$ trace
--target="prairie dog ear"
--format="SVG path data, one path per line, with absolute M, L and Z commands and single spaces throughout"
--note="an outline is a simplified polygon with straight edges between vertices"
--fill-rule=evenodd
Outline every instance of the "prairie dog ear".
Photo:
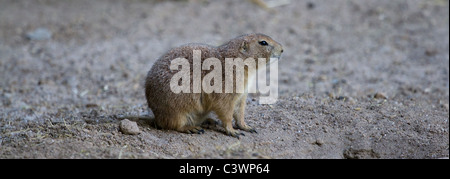
M 249 46 L 247 41 L 244 40 L 241 45 L 239 51 L 244 54 L 247 54 Z

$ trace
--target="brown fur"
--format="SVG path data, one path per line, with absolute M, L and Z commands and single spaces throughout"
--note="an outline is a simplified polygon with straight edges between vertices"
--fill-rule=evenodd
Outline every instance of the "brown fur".
M 283 51 L 281 45 L 268 36 L 261 34 L 248 34 L 236 38 L 218 47 L 200 44 L 189 44 L 170 50 L 156 61 L 147 75 L 145 86 L 145 93 L 149 108 L 153 111 L 156 124 L 163 129 L 168 129 L 188 133 L 204 133 L 200 126 L 205 121 L 212 122 L 207 117 L 210 112 L 215 112 L 225 128 L 226 134 L 236 137 L 243 134 L 235 130 L 232 125 L 233 116 L 236 121 L 236 126 L 240 129 L 250 132 L 256 132 L 253 128 L 247 125 L 244 121 L 244 115 L 247 93 L 215 93 L 183 93 L 176 94 L 171 91 L 170 86 L 170 81 L 172 77 L 178 71 L 173 71 L 169 69 L 171 60 L 178 58 L 185 58 L 190 62 L 192 72 L 193 66 L 193 50 L 201 50 L 201 57 L 202 61 L 208 58 L 213 57 L 218 58 L 222 63 L 223 83 L 225 79 L 224 71 L 225 65 L 225 58 L 240 58 L 245 59 L 251 57 L 256 58 L 262 58 L 279 57 Z M 254 74 L 248 74 L 246 67 L 244 71 L 245 77 L 244 84 L 247 86 L 248 76 Z M 262 46 L 259 42 L 263 40 L 267 42 L 268 46 Z M 209 71 L 202 70 L 202 79 Z M 191 72 L 191 92 L 192 92 L 192 74 Z

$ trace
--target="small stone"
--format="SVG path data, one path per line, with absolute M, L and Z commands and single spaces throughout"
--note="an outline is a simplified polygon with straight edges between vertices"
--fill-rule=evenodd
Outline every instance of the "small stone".
M 425 52 L 425 54 L 428 56 L 434 56 L 438 53 L 436 49 L 428 48 L 430 49 L 426 49 Z
M 318 139 L 313 143 L 319 146 L 322 146 L 324 143 L 324 141 L 320 139 Z
M 97 104 L 93 103 L 89 103 L 84 106 L 87 108 L 95 108 L 99 107 Z
M 390 115 L 389 117 L 391 120 L 396 118 L 398 116 L 396 115 Z
M 449 104 L 444 104 L 440 105 L 443 106 L 441 107 L 448 111 L 449 109 Z
M 334 97 L 335 99 L 335 94 L 332 92 L 327 92 L 325 93 L 329 96 L 328 97 L 333 99 Z
M 327 76 L 323 75 L 321 75 L 318 77 L 318 81 L 327 81 Z
M 120 123 L 119 128 L 120 126 L 120 130 L 123 134 L 132 135 L 136 135 L 141 133 L 141 132 L 138 127 L 136 122 L 128 120 L 129 119 L 123 119 Z
M 315 4 L 312 2 L 308 2 L 307 5 L 307 9 L 314 9 L 315 8 Z
M 312 58 L 308 58 L 304 60 L 305 64 L 312 64 L 316 63 L 316 60 Z
M 5 106 L 10 106 L 12 103 L 10 97 L 7 96 L 9 95 L 0 95 L 0 104 L 3 104 Z
M 345 100 L 349 98 L 345 96 L 339 96 L 335 98 L 337 99 L 335 100 Z
M 51 38 L 52 36 L 52 32 L 45 28 L 37 28 L 36 30 L 26 33 L 26 38 L 30 40 L 46 40 Z
M 384 93 L 380 92 L 377 92 L 374 96 L 374 98 L 379 99 L 387 99 L 387 97 Z

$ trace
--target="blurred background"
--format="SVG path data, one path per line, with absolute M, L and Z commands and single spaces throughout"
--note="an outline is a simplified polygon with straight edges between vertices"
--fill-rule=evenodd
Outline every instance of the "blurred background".
M 19 83 L 22 89 L 41 84 L 54 83 L 59 90 L 63 85 L 76 94 L 88 90 L 88 94 L 94 94 L 108 85 L 110 90 L 120 90 L 122 86 L 136 86 L 150 68 L 154 60 L 170 48 L 192 42 L 219 45 L 230 39 L 243 34 L 257 32 L 266 34 L 283 44 L 285 51 L 280 67 L 281 93 L 301 93 L 309 91 L 320 95 L 363 96 L 381 92 L 391 96 L 398 96 L 397 90 L 403 86 L 412 86 L 417 85 L 429 92 L 437 90 L 445 96 L 449 88 L 448 75 L 448 0 L 401 0 L 397 1 L 345 0 L 335 1 L 329 0 L 317 1 L 295 0 L 228 0 L 224 1 L 204 0 L 188 0 L 68 1 L 42 0 L 30 1 L 0 0 L 0 37 L 1 81 L 2 89 L 16 88 Z
M 385 116 L 373 104 L 373 99 L 384 101 L 384 112 L 389 111 L 397 116 L 421 116 L 426 111 L 428 121 L 422 125 L 431 124 L 442 133 L 432 133 L 445 138 L 435 140 L 433 151 L 448 151 L 449 56 L 449 0 L 241 0 L 88 0 L 0 0 L 0 119 L 9 123 L 0 129 L 4 132 L 18 130 L 23 126 L 20 122 L 53 120 L 66 122 L 82 118 L 88 120 L 99 120 L 98 116 L 122 114 L 147 114 L 143 88 L 145 76 L 155 60 L 170 48 L 192 42 L 219 45 L 239 35 L 256 32 L 267 34 L 284 46 L 284 52 L 279 65 L 279 104 L 270 108 L 275 114 L 269 111 L 265 114 L 271 119 L 282 118 L 294 124 L 304 119 L 319 107 L 337 110 L 363 111 L 347 122 L 351 125 L 355 118 L 371 119 Z M 368 122 L 377 129 L 393 125 Z M 248 111 L 259 111 L 267 108 L 256 105 Z M 336 126 L 331 120 L 322 125 Z M 321 123 L 328 120 L 312 116 Z M 420 127 L 424 119 L 420 118 L 417 122 Z M 251 118 L 258 114 L 248 113 Z M 412 121 L 403 121 L 405 126 Z

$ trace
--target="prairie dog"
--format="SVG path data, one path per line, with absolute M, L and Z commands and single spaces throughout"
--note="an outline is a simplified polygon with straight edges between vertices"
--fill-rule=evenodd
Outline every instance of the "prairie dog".
M 244 134 L 234 129 L 232 123 L 234 117 L 237 128 L 249 132 L 256 132 L 256 130 L 245 123 L 244 116 L 247 94 L 247 92 L 239 93 L 235 92 L 229 93 L 221 92 L 223 93 L 205 93 L 203 90 L 199 93 L 192 93 L 193 73 L 190 74 L 190 83 L 191 93 L 174 93 L 171 89 L 170 84 L 171 80 L 178 71 L 170 69 L 171 61 L 178 58 L 185 58 L 189 63 L 192 71 L 193 67 L 194 50 L 201 50 L 201 61 L 213 57 L 219 59 L 222 65 L 225 66 L 225 58 L 239 58 L 243 59 L 252 58 L 256 59 L 261 58 L 267 59 L 267 65 L 272 57 L 279 59 L 283 51 L 282 46 L 267 35 L 254 33 L 237 37 L 222 45 L 217 47 L 203 44 L 187 44 L 170 50 L 156 61 L 148 73 L 145 84 L 145 95 L 147 100 L 148 106 L 152 111 L 155 117 L 155 123 L 159 128 L 173 130 L 185 133 L 204 133 L 204 130 L 199 126 L 205 122 L 213 122 L 208 117 L 209 112 L 215 112 L 221 121 L 227 135 L 239 138 L 239 136 Z M 250 71 L 244 67 L 244 86 L 247 87 L 248 79 L 250 76 L 254 76 L 255 71 Z M 209 71 L 202 70 L 201 75 L 202 79 Z M 223 83 L 225 85 L 225 76 L 224 69 L 222 69 Z M 237 78 L 235 73 L 233 78 Z

